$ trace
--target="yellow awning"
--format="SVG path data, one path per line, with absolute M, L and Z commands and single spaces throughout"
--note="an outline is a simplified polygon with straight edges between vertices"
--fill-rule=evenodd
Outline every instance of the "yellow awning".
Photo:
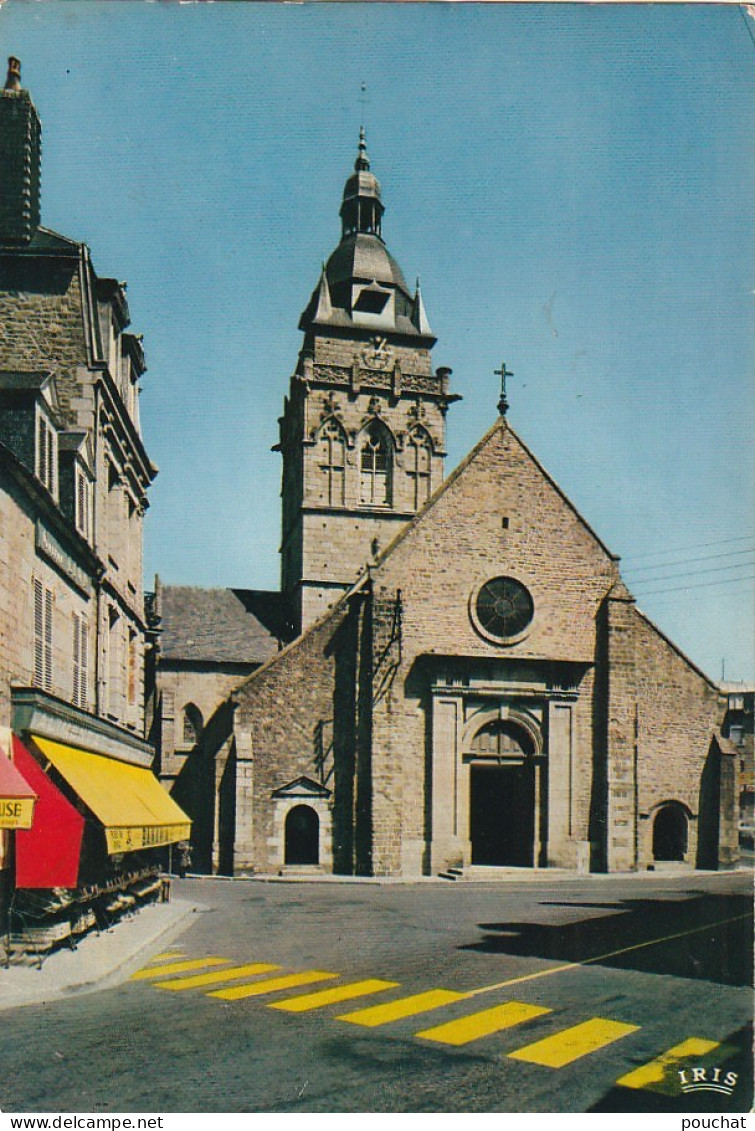
M 186 839 L 190 836 L 191 821 L 162 786 L 150 770 L 39 737 L 33 736 L 36 745 L 55 767 L 105 827 L 108 854 L 113 854 L 164 845 Z

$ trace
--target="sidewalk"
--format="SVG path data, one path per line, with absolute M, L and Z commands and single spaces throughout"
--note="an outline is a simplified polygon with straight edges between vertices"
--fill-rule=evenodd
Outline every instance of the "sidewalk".
M 189 926 L 191 917 L 202 908 L 197 902 L 175 899 L 168 903 L 154 903 L 142 908 L 137 915 L 121 920 L 109 930 L 99 933 L 92 932 L 80 941 L 76 950 L 63 947 L 45 958 L 41 968 L 35 965 L 11 965 L 8 969 L 0 968 L 0 1011 L 25 1005 L 36 1004 L 80 994 L 91 993 L 117 985 L 124 981 L 154 954 L 163 950 Z
M 448 887 L 455 883 L 470 884 L 549 883 L 572 882 L 599 883 L 619 879 L 640 882 L 663 879 L 720 876 L 752 871 L 751 865 L 715 871 L 693 869 L 692 866 L 663 863 L 651 870 L 612 873 L 584 872 L 575 869 L 471 866 L 460 872 L 417 876 L 357 876 L 337 874 L 290 866 L 276 873 L 242 873 L 233 876 L 187 872 L 186 879 L 213 883 L 309 884 L 358 885 L 436 885 Z

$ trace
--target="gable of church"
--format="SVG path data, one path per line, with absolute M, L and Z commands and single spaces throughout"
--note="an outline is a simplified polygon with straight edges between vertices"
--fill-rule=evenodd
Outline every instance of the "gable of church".
M 390 546 L 372 575 L 376 596 L 401 591 L 404 647 L 421 652 L 593 662 L 595 653 L 595 618 L 602 599 L 619 580 L 618 563 L 515 434 L 503 421 L 496 424 L 421 514 Z M 499 578 L 510 579 L 511 584 L 499 586 L 498 607 L 504 609 L 509 598 L 531 607 L 522 610 L 518 624 L 496 623 L 495 615 L 485 618 L 486 584 Z M 495 607 L 497 591 L 494 585 L 488 601 Z

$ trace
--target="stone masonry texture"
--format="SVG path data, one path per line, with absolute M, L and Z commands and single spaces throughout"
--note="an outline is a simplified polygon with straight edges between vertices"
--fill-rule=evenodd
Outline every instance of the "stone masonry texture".
M 704 795 L 712 761 L 711 746 L 723 716 L 723 703 L 715 687 L 638 611 L 620 579 L 616 561 L 509 427 L 500 422 L 492 429 L 425 511 L 408 524 L 372 567 L 357 592 L 237 690 L 236 732 L 250 734 L 254 777 L 254 858 L 244 864 L 266 868 L 271 793 L 299 775 L 315 776 L 318 734 L 332 725 L 334 853 L 337 869 L 389 874 L 428 871 L 434 820 L 442 818 L 451 800 L 432 796 L 432 718 L 434 685 L 459 675 L 458 700 L 473 719 L 476 700 L 503 710 L 520 707 L 545 720 L 549 703 L 560 702 L 569 721 L 568 782 L 542 775 L 542 788 L 566 799 L 568 835 L 556 848 L 545 843 L 546 862 L 574 867 L 585 844 L 591 866 L 625 871 L 651 865 L 653 820 L 663 805 L 680 805 L 688 816 L 690 854 L 714 824 L 720 858 L 733 851 L 731 828 L 720 805 L 714 822 Z M 536 612 L 528 631 L 510 643 L 489 640 L 469 612 L 479 585 L 494 576 L 513 576 L 531 591 Z M 547 757 L 549 735 L 543 721 L 543 745 Z M 469 817 L 457 813 L 462 828 Z

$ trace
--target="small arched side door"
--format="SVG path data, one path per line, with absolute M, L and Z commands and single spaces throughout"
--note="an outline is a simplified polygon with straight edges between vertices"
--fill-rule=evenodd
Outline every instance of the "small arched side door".
M 654 861 L 670 861 L 681 862 L 685 859 L 688 848 L 688 818 L 684 807 L 677 802 L 670 802 L 661 806 L 656 814 L 653 826 L 653 839 L 652 844 Z
M 286 816 L 285 825 L 285 844 L 284 861 L 286 865 L 319 865 L 319 816 L 313 808 L 304 804 L 293 806 Z

